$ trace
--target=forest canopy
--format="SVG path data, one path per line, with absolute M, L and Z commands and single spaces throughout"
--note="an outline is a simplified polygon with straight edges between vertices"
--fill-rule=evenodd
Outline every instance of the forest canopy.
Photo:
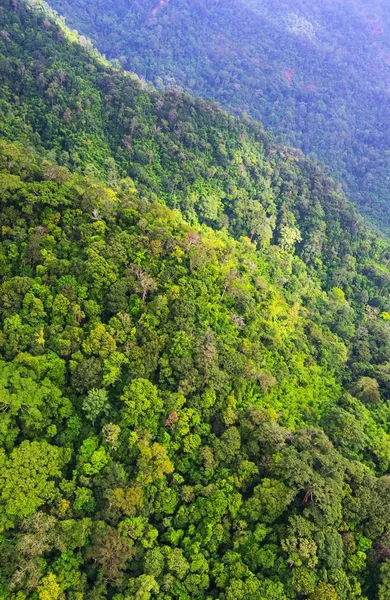
M 0 185 L 0 596 L 6 600 L 192 599 L 251 600 L 388 600 L 390 565 L 389 401 L 390 397 L 390 245 L 373 234 L 325 170 L 290 147 L 275 144 L 258 124 L 230 116 L 217 106 L 175 91 L 157 92 L 110 65 L 52 15 L 42 2 L 32 9 L 17 0 L 4 0 L 1 10 Z

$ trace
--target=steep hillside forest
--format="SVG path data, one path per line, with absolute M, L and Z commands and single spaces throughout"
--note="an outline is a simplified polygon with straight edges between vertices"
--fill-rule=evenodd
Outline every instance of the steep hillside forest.
M 277 135 L 329 165 L 333 177 L 342 182 L 350 200 L 385 232 L 390 233 L 390 151 L 390 14 L 387 0 L 184 0 L 60 0 L 50 0 L 50 4 L 62 14 L 70 25 L 91 38 L 108 58 L 118 60 L 127 69 L 154 83 L 159 89 L 177 87 L 207 98 L 215 98 L 226 108 L 240 114 L 246 113 L 262 122 Z
M 157 91 L 103 60 L 83 37 L 79 38 L 54 16 L 44 2 L 0 1 L 0 599 L 14 600 L 390 600 L 390 244 L 373 233 L 325 169 L 292 148 L 274 143 L 259 124 L 229 115 L 218 106 L 176 91 Z

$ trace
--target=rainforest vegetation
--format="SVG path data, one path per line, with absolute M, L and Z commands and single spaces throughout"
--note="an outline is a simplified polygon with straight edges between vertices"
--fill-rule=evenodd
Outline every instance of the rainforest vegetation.
M 372 232 L 325 169 L 291 147 L 276 144 L 258 123 L 228 115 L 218 106 L 176 91 L 157 92 L 102 59 L 85 38 L 78 39 L 43 3 L 3 0 L 0 12 L 0 597 L 5 600 L 214 600 L 387 600 L 390 596 L 390 244 Z
M 390 160 L 389 156 L 390 22 L 387 0 L 156 0 L 92 0 L 50 0 L 50 4 L 64 16 L 70 25 L 92 39 L 103 53 L 162 89 L 178 87 L 206 98 L 215 98 L 225 107 L 239 114 L 248 113 L 294 145 L 328 164 L 334 177 L 342 182 L 349 198 L 384 231 L 389 232 Z

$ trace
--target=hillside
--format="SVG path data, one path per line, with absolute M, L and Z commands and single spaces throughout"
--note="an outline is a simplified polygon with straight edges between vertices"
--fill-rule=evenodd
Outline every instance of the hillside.
M 271 242 L 296 250 L 316 276 L 329 286 L 332 281 L 340 281 L 345 291 L 353 277 L 352 263 L 354 254 L 364 261 L 375 260 L 386 254 L 388 246 L 366 229 L 361 218 L 345 198 L 339 187 L 328 176 L 325 168 L 308 161 L 298 150 L 274 144 L 258 123 L 233 118 L 217 106 L 175 91 L 160 93 L 146 89 L 137 78 L 109 68 L 96 54 L 81 46 L 69 31 L 54 24 L 41 2 L 42 12 L 28 13 L 17 3 L 17 10 L 2 12 L 3 35 L 0 39 L 2 82 L 0 90 L 1 134 L 11 142 L 18 141 L 46 155 L 48 159 L 75 171 L 94 176 L 114 187 L 121 178 L 131 176 L 146 198 L 160 201 L 180 210 L 186 220 L 193 223 L 198 220 L 216 229 L 227 228 L 235 236 L 246 235 L 259 244 Z
M 0 177 L 0 597 L 9 600 L 191 599 L 252 600 L 387 600 L 389 595 L 390 466 L 390 245 L 373 234 L 323 168 L 306 159 L 299 151 L 273 143 L 259 125 L 231 117 L 216 106 L 174 91 L 162 93 L 147 89 L 135 78 L 110 67 L 85 43 L 53 19 L 43 2 L 32 10 L 16 0 L 4 0 L 1 8 Z
M 294 145 L 328 164 L 334 177 L 342 181 L 349 198 L 373 221 L 389 233 L 390 162 L 389 155 L 390 24 L 387 4 L 383 0 L 317 1 L 288 0 L 179 0 L 134 2 L 130 0 L 95 0 L 86 4 L 83 0 L 51 0 L 51 4 L 75 28 L 92 39 L 99 49 L 111 59 L 118 59 L 125 67 L 161 88 L 179 87 L 205 98 L 215 98 L 225 107 L 237 113 L 248 113 Z

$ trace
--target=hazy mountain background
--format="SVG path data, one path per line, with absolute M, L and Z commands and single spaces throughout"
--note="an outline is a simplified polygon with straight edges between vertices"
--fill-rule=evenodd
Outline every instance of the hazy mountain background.
M 350 199 L 359 205 L 360 210 L 383 228 L 389 231 L 390 163 L 389 147 L 390 131 L 390 20 L 388 8 L 384 1 L 296 0 L 147 0 L 140 2 L 129 0 L 51 0 L 51 5 L 66 17 L 68 24 L 88 36 L 108 58 L 119 60 L 123 66 L 161 88 L 179 87 L 206 98 L 215 98 L 225 107 L 238 113 L 248 113 L 291 143 L 328 164 L 334 177 L 342 182 Z

